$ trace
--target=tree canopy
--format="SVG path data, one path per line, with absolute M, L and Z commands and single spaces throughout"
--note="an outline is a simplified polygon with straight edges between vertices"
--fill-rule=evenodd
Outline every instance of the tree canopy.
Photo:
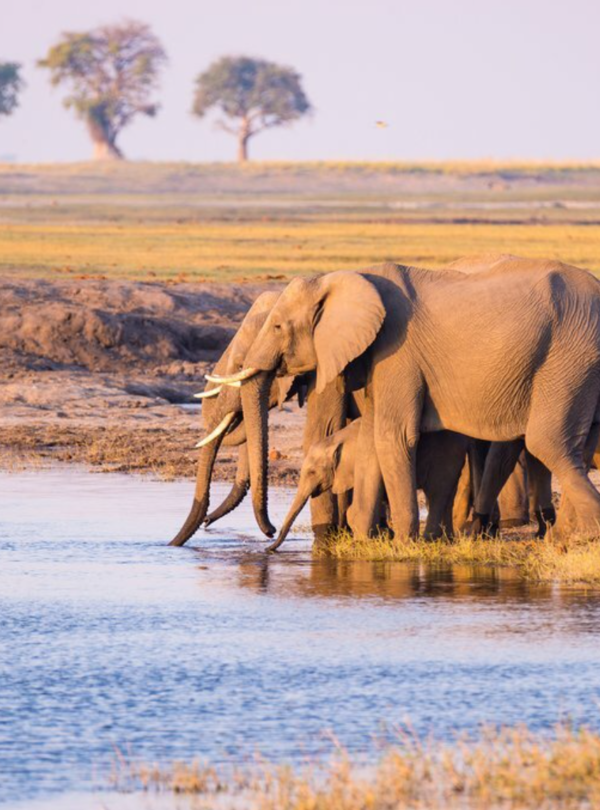
M 10 115 L 18 105 L 18 96 L 24 85 L 24 83 L 20 75 L 20 64 L 12 62 L 0 62 L 0 115 Z
M 123 157 L 116 142 L 120 132 L 139 114 L 154 116 L 158 110 L 158 104 L 150 99 L 157 86 L 159 73 L 167 57 L 161 44 L 148 25 L 137 21 L 126 21 L 120 24 L 103 26 L 83 33 L 65 33 L 57 44 L 51 47 L 46 57 L 38 62 L 39 66 L 50 69 L 52 85 L 67 85 L 70 91 L 64 101 L 65 107 L 73 109 L 86 123 L 95 148 L 95 158 Z
M 311 110 L 311 106 L 302 87 L 300 75 L 291 68 L 260 59 L 243 57 L 224 57 L 216 61 L 203 73 L 197 76 L 192 113 L 203 118 L 210 109 L 217 108 L 223 116 L 217 123 L 222 130 L 238 136 L 238 160 L 245 161 L 248 156 L 248 141 L 257 134 L 269 128 L 290 124 Z

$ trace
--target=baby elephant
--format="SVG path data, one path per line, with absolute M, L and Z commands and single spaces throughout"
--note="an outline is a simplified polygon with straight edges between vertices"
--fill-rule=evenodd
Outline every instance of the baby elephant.
M 466 455 L 468 440 L 462 435 L 446 431 L 421 435 L 417 455 L 417 487 L 424 491 L 428 505 L 428 516 L 424 536 L 431 538 L 453 533 L 452 510 L 458 483 Z M 335 494 L 340 495 L 353 489 L 357 447 L 361 421 L 359 417 L 343 429 L 311 446 L 302 465 L 297 493 L 286 517 L 277 539 L 267 550 L 274 551 L 283 543 L 295 520 L 309 498 L 330 490 Z M 382 497 L 381 512 L 385 514 L 385 504 Z

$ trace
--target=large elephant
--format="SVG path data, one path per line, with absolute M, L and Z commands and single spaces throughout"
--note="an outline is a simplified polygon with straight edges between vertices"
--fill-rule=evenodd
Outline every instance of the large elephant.
M 420 434 L 447 429 L 476 438 L 501 442 L 524 438 L 529 451 L 556 475 L 576 515 L 579 529 L 597 533 L 600 520 L 600 496 L 587 476 L 584 458 L 586 447 L 595 447 L 600 429 L 600 283 L 588 272 L 556 262 L 505 257 L 490 270 L 471 275 L 449 271 L 442 273 L 390 264 L 361 271 L 294 279 L 285 289 L 247 354 L 245 369 L 220 381 L 228 384 L 240 382 L 244 414 L 259 414 L 275 373 L 297 375 L 316 370 L 318 393 L 347 370 L 367 383 L 366 407 L 359 436 L 360 475 L 356 476 L 350 525 L 361 534 L 371 532 L 383 476 L 395 530 L 402 534 L 417 534 L 416 447 Z M 266 418 L 261 429 L 248 437 L 250 456 L 265 453 Z
M 428 512 L 424 533 L 428 539 L 453 535 L 452 513 L 454 500 L 467 448 L 468 438 L 446 431 L 431 434 L 424 434 L 420 439 L 417 454 L 417 487 L 423 491 L 427 500 Z M 337 495 L 353 491 L 359 434 L 362 420 L 358 418 L 331 436 L 312 445 L 305 457 L 301 470 L 297 493 L 285 519 L 277 539 L 267 550 L 274 551 L 283 543 L 298 515 L 309 499 L 330 490 Z M 380 518 L 384 524 L 385 504 L 385 493 L 382 491 L 379 510 Z
M 210 382 L 200 396 L 203 400 L 202 417 L 207 436 L 199 444 L 200 450 L 194 499 L 190 512 L 182 527 L 170 544 L 180 546 L 186 543 L 203 523 L 209 525 L 224 516 L 238 505 L 247 493 L 252 472 L 255 482 L 264 480 L 264 473 L 252 468 L 252 464 L 266 464 L 266 460 L 255 455 L 249 458 L 246 441 L 246 422 L 243 417 L 240 387 L 223 386 Z M 303 440 L 305 451 L 314 442 L 341 428 L 345 424 L 347 415 L 347 397 L 335 383 L 322 393 L 316 394 L 313 374 L 301 378 L 287 377 L 274 379 L 266 395 L 266 410 L 270 409 L 297 394 L 302 403 L 307 399 L 307 417 Z M 246 315 L 236 334 L 214 368 L 215 375 L 233 373 L 242 367 L 248 350 L 279 297 L 280 292 L 265 292 L 259 296 Z M 234 483 L 228 496 L 213 512 L 208 513 L 211 480 L 215 461 L 221 444 L 239 447 L 239 459 Z M 337 499 L 329 492 L 310 501 L 314 533 L 320 535 L 337 523 Z M 254 511 L 261 530 L 269 537 L 276 533 L 267 515 L 267 485 L 254 487 L 252 491 Z M 266 418 L 266 411 L 260 415 L 259 420 Z

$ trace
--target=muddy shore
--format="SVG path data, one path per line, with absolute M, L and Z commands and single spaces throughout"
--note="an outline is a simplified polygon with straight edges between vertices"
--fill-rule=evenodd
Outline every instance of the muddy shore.
M 99 470 L 150 473 L 169 478 L 194 475 L 197 454 L 193 446 L 202 435 L 200 409 L 191 395 L 204 388 L 204 374 L 210 371 L 236 330 L 248 308 L 261 291 L 275 288 L 273 283 L 243 285 L 148 283 L 89 279 L 51 280 L 0 278 L 0 466 L 5 469 L 57 461 L 78 462 Z M 271 415 L 272 483 L 293 484 L 300 461 L 304 414 L 294 403 Z M 232 477 L 237 451 L 223 448 L 216 465 L 216 478 Z

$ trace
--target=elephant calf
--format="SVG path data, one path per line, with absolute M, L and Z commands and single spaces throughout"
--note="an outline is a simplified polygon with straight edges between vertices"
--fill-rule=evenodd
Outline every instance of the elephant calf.
M 423 490 L 428 504 L 428 515 L 424 533 L 430 539 L 453 534 L 452 513 L 454 500 L 469 440 L 462 435 L 448 431 L 421 435 L 417 452 L 417 487 Z M 338 496 L 353 490 L 358 441 L 362 420 L 358 418 L 345 427 L 325 439 L 315 443 L 309 448 L 302 465 L 297 493 L 286 517 L 277 539 L 267 550 L 274 551 L 282 544 L 298 515 L 310 497 L 315 497 L 330 490 Z M 381 489 L 380 505 L 381 527 L 385 526 L 385 492 Z

